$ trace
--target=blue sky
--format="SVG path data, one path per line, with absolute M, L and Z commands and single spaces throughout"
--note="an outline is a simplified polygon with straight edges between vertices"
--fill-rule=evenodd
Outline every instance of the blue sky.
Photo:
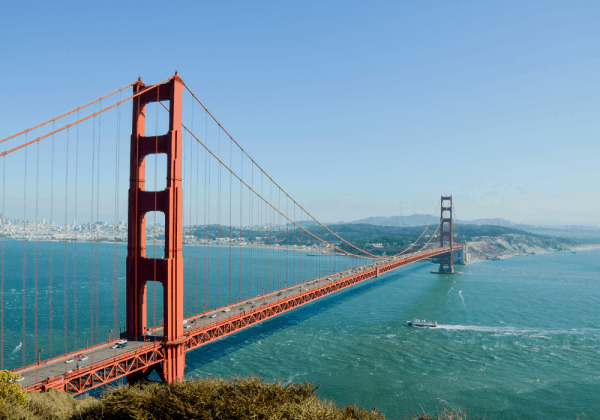
M 295 198 L 322 221 L 331 222 L 369 217 L 432 212 L 441 194 L 453 194 L 459 219 L 498 217 L 524 222 L 600 224 L 599 154 L 600 112 L 600 2 L 521 2 L 354 2 L 348 1 L 304 2 L 13 2 L 4 4 L 0 16 L 2 94 L 0 139 L 55 116 L 127 84 L 141 76 L 148 83 L 162 81 L 176 70 L 245 149 Z

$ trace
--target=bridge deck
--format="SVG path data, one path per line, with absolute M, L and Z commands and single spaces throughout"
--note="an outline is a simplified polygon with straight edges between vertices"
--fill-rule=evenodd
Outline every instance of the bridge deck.
M 187 352 L 220 338 L 256 324 L 262 321 L 355 284 L 408 264 L 445 253 L 450 252 L 450 248 L 437 248 L 369 264 L 310 281 L 189 317 L 184 327 L 184 340 Z M 44 390 L 51 387 L 78 394 L 136 372 L 149 369 L 164 359 L 164 348 L 162 327 L 151 329 L 145 337 L 129 338 L 126 348 L 111 349 L 118 339 L 47 360 L 40 363 L 13 370 L 14 373 L 21 373 L 24 378 L 20 386 L 29 390 Z M 88 357 L 81 361 L 78 356 L 84 354 Z

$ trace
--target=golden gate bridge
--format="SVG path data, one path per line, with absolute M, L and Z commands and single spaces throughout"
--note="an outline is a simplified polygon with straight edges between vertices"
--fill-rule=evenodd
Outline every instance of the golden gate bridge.
M 439 273 L 453 273 L 453 257 L 464 253 L 464 243 L 455 242 L 452 196 L 441 198 L 439 223 L 428 225 L 414 242 L 395 255 L 377 255 L 347 241 L 304 209 L 241 147 L 177 74 L 159 83 L 145 86 L 141 78 L 117 91 L 2 140 L 2 260 L 0 294 L 0 333 L 1 367 L 22 375 L 21 386 L 29 390 L 59 389 L 76 395 L 124 377 L 132 384 L 156 372 L 163 381 L 174 382 L 184 379 L 185 354 L 213 341 L 392 270 L 433 257 L 439 257 Z M 132 122 L 129 146 L 120 132 L 130 109 Z M 125 193 L 127 197 L 127 224 L 120 220 Z M 120 171 L 125 164 L 129 170 L 128 184 Z M 302 170 L 290 155 L 290 168 Z M 113 223 L 100 222 L 100 218 L 113 217 Z M 24 218 L 8 218 L 6 211 Z M 90 222 L 77 223 L 78 216 Z M 132 87 L 132 95 L 123 94 Z M 124 274 L 122 259 L 126 253 Z

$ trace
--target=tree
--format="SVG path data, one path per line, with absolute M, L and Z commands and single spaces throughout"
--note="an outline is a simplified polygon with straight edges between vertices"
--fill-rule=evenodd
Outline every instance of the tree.
M 4 404 L 8 401 L 15 405 L 25 404 L 29 400 L 26 390 L 22 390 L 20 384 L 16 381 L 22 376 L 19 374 L 13 375 L 9 370 L 0 370 L 0 405 Z

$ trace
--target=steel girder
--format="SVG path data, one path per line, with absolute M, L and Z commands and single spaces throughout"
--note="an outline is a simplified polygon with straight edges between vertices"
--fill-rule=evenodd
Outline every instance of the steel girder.
M 165 357 L 164 347 L 161 342 L 158 342 L 151 346 L 146 346 L 113 358 L 101 361 L 85 368 L 82 368 L 72 372 L 49 378 L 42 382 L 33 385 L 27 388 L 27 391 L 45 391 L 52 387 L 73 394 L 79 394 L 141 370 L 150 370 L 158 363 L 164 361 Z

